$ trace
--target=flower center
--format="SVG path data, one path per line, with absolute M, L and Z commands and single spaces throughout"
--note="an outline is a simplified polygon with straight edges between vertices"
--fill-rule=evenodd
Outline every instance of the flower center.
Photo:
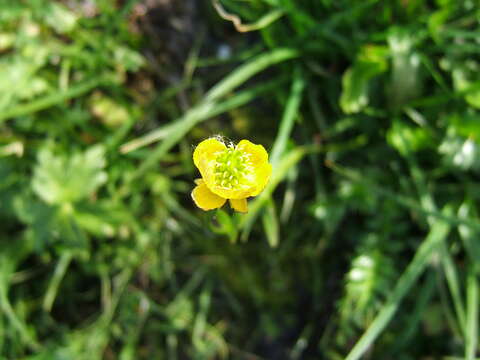
M 215 181 L 217 185 L 226 188 L 237 188 L 245 182 L 245 176 L 249 169 L 249 162 L 248 155 L 241 152 L 232 147 L 229 147 L 217 156 L 214 172 L 215 172 Z

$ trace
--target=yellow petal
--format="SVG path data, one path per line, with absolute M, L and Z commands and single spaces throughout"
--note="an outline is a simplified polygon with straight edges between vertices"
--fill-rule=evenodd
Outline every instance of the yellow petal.
M 254 185 L 251 190 L 248 196 L 255 196 L 259 194 L 264 189 L 268 182 L 272 171 L 272 166 L 268 162 L 268 154 L 263 146 L 254 144 L 247 140 L 242 140 L 237 144 L 237 149 L 241 151 L 249 156 L 250 164 L 252 166 L 253 170 L 250 181 Z
M 206 180 L 206 183 L 210 190 L 216 194 L 227 199 L 243 199 L 250 196 L 249 194 L 257 187 L 247 186 L 233 189 L 229 188 L 224 188 Z
M 255 189 L 248 195 L 251 196 L 256 196 L 262 192 L 267 184 L 268 184 L 272 170 L 272 168 L 271 164 L 267 163 L 261 166 L 256 168 L 255 171 L 255 185 L 256 183 Z
M 235 210 L 239 212 L 246 213 L 248 212 L 247 204 L 247 200 L 245 198 L 243 199 L 231 199 L 229 200 L 230 204 L 231 207 Z
M 202 141 L 196 148 L 193 155 L 193 159 L 195 164 L 199 170 L 202 177 L 205 182 L 210 189 L 215 185 L 215 173 L 214 175 L 215 161 L 218 154 L 226 149 L 226 145 L 214 138 L 209 138 L 209 139 Z M 222 194 L 217 194 L 220 196 Z
M 203 181 L 200 180 L 197 186 L 193 190 L 191 194 L 192 198 L 197 206 L 202 209 L 206 211 L 214 209 L 219 208 L 225 204 L 226 199 L 219 196 L 211 192 L 208 188 Z
M 248 154 L 249 158 L 253 165 L 260 165 L 268 163 L 268 154 L 264 147 L 261 145 L 254 144 L 247 140 L 242 140 L 237 144 L 236 148 L 242 152 Z
M 193 158 L 195 166 L 200 169 L 200 166 L 203 161 L 213 160 L 216 156 L 215 154 L 226 149 L 226 145 L 214 138 L 210 138 L 201 142 L 195 149 L 193 154 Z

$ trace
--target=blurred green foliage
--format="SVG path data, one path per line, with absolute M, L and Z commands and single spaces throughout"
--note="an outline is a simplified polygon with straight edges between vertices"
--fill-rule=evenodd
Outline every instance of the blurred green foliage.
M 46 360 L 145 359 L 469 359 L 478 358 L 479 248 L 478 196 L 480 123 L 479 40 L 480 6 L 473 0 L 399 1 L 357 0 L 213 0 L 209 2 L 144 0 L 0 0 L 0 221 L 0 359 Z M 245 137 L 270 149 L 274 171 L 265 192 L 249 202 L 249 214 L 242 215 L 223 210 L 205 213 L 194 207 L 189 195 L 198 174 L 190 157 L 196 143 L 216 133 L 236 141 Z

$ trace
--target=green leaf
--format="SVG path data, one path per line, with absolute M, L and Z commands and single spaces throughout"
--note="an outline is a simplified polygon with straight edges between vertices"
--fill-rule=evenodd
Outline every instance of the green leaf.
M 141 54 L 127 47 L 123 46 L 117 46 L 114 51 L 114 58 L 117 63 L 125 67 L 126 70 L 131 71 L 137 71 L 145 64 L 145 60 Z
M 73 30 L 77 22 L 77 16 L 71 11 L 63 5 L 58 3 L 52 2 L 45 10 L 45 22 L 53 28 L 57 32 L 62 34 L 69 32 Z
M 13 33 L 1 32 L 0 33 L 0 51 L 2 51 L 2 52 L 11 48 L 15 41 L 15 36 Z
M 56 155 L 48 146 L 39 151 L 38 159 L 38 163 L 35 169 L 32 184 L 33 189 L 38 196 L 47 203 L 53 205 L 69 204 L 85 198 L 90 195 L 106 182 L 107 178 L 107 174 L 102 170 L 105 166 L 104 148 L 101 146 L 95 146 L 82 153 L 75 153 L 69 157 L 60 154 Z
M 449 225 L 442 221 L 436 221 L 433 225 L 428 236 L 417 250 L 415 256 L 399 279 L 395 287 L 390 294 L 386 302 L 373 321 L 370 326 L 355 345 L 346 358 L 346 360 L 357 360 L 362 357 L 388 324 L 395 314 L 399 307 L 401 302 L 411 288 L 416 282 L 440 244 L 447 236 L 450 230 Z M 442 212 L 446 215 L 451 212 L 448 207 Z
M 392 260 L 379 246 L 380 238 L 375 234 L 369 234 L 364 238 L 360 240 L 360 250 L 356 256 L 352 259 L 349 272 L 347 273 L 345 281 L 345 296 L 342 302 L 341 310 L 342 316 L 345 320 L 349 319 L 353 319 L 357 321 L 358 325 L 362 326 L 372 317 L 391 286 L 394 282 L 396 271 Z
M 440 42 L 441 38 L 442 31 L 444 27 L 446 22 L 452 14 L 454 12 L 450 9 L 446 8 L 441 9 L 433 12 L 428 19 L 428 28 L 433 38 L 436 42 Z
M 211 230 L 218 234 L 226 235 L 232 243 L 236 242 L 238 236 L 238 232 L 236 222 L 234 217 L 232 217 L 226 212 L 224 210 L 218 209 L 215 213 L 216 220 L 218 221 L 218 226 L 214 225 L 211 225 Z
M 477 62 L 471 60 L 466 62 L 460 66 L 455 67 L 452 72 L 453 82 L 455 90 L 460 92 L 469 90 L 472 85 L 479 80 L 478 76 L 480 68 Z M 480 90 L 467 91 L 469 92 L 464 96 L 467 103 L 471 106 L 477 109 L 480 109 Z
M 462 170 L 480 170 L 480 149 L 477 142 L 470 138 L 466 139 L 462 137 L 448 134 L 440 145 L 438 150 L 444 157 L 445 162 L 450 166 Z
M 385 48 L 374 46 L 366 46 L 356 62 L 345 72 L 342 78 L 342 93 L 340 99 L 340 105 L 343 111 L 348 114 L 360 112 L 369 104 L 369 90 L 370 82 L 373 78 L 387 70 L 386 53 Z
M 131 215 L 128 210 L 121 207 L 116 202 L 108 200 L 100 200 L 92 204 L 83 203 L 76 205 L 74 214 L 73 214 L 75 222 L 83 229 L 92 234 L 98 237 L 111 237 L 118 236 L 122 229 L 128 229 L 132 221 Z
M 448 117 L 449 126 L 453 129 L 454 133 L 467 138 L 471 138 L 475 140 L 480 141 L 480 119 L 479 115 L 475 112 L 471 113 L 467 112 L 462 114 L 454 114 Z
M 0 93 L 4 94 L 0 100 L 0 108 L 5 108 L 21 100 L 27 100 L 44 93 L 48 90 L 49 86 L 45 80 L 37 75 L 38 70 L 45 62 L 47 53 L 45 49 L 41 49 L 32 56 L 14 56 L 5 58 L 3 61 L 0 61 L 0 70 L 3 74 L 0 78 Z
M 104 95 L 99 92 L 95 92 L 90 99 L 90 109 L 93 114 L 100 119 L 101 122 L 106 126 L 113 129 L 119 127 L 123 125 L 129 121 L 130 117 L 128 110 L 125 106 Z
M 37 199 L 32 193 L 19 195 L 14 199 L 13 204 L 14 210 L 20 221 L 28 226 L 26 230 L 26 238 L 30 240 L 34 243 L 37 250 L 43 250 L 46 244 L 52 241 L 52 239 L 58 236 L 58 234 L 53 235 L 52 230 L 56 228 L 58 223 L 57 209 L 49 206 Z
M 402 29 L 395 27 L 390 32 L 388 39 L 388 43 L 390 48 L 392 63 L 392 71 L 390 87 L 389 100 L 393 107 L 398 108 L 417 96 L 420 92 L 422 88 L 421 77 L 419 73 L 420 63 L 420 57 L 413 49 L 415 39 L 413 35 Z
M 433 143 L 430 135 L 425 128 L 410 126 L 401 121 L 394 121 L 387 133 L 387 139 L 388 143 L 404 156 L 411 152 L 416 152 L 426 148 Z

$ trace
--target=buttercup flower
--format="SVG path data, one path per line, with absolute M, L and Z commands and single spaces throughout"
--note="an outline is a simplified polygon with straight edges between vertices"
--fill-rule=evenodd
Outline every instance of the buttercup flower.
M 232 208 L 240 212 L 247 212 L 247 198 L 258 195 L 265 187 L 268 182 L 272 169 L 268 161 L 268 155 L 263 146 L 254 144 L 247 140 L 242 140 L 235 147 L 232 143 L 227 145 L 215 138 L 210 138 L 201 142 L 196 148 L 193 154 L 194 165 L 199 169 L 202 179 L 195 180 L 196 185 L 191 194 L 196 205 L 206 211 L 222 207 L 228 199 Z

